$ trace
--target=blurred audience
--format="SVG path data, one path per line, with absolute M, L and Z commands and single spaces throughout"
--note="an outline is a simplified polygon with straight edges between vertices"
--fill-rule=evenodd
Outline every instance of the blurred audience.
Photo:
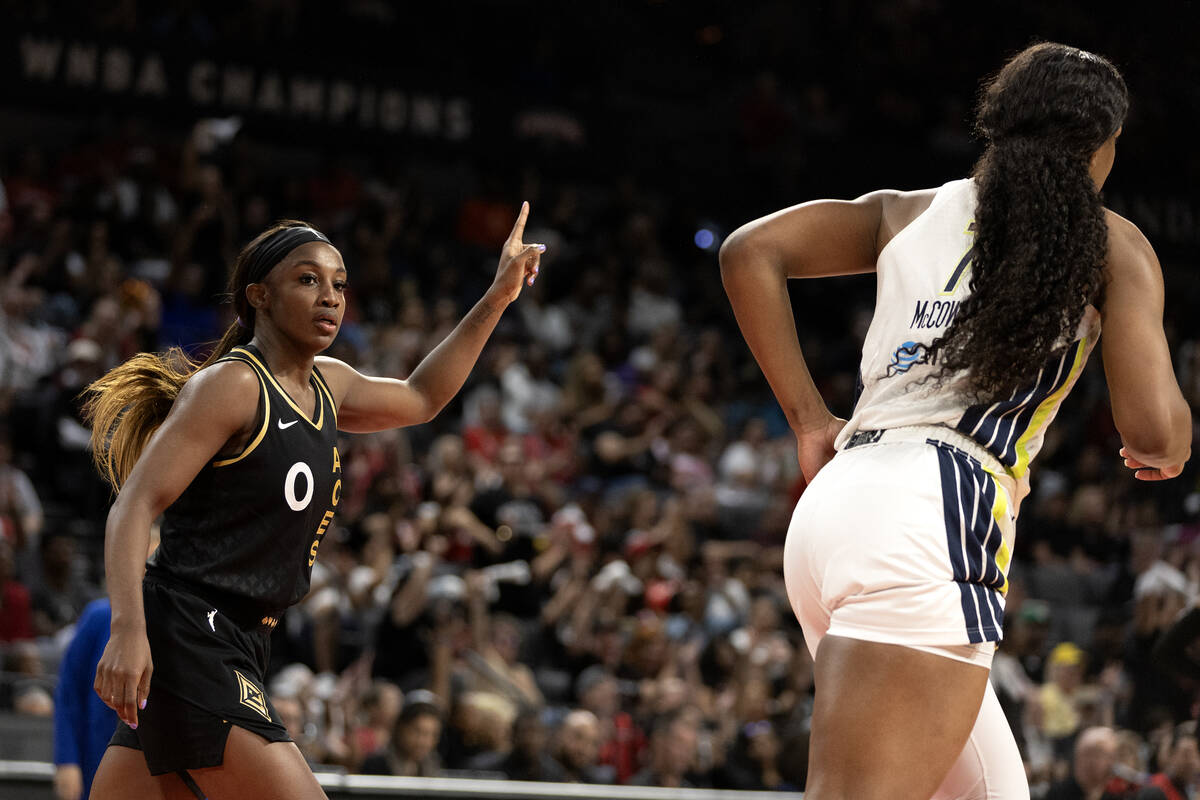
M 1122 795 L 1114 795 L 1106 790 L 1112 777 L 1118 749 L 1117 734 L 1109 728 L 1095 727 L 1083 730 L 1076 738 L 1071 765 L 1071 774 L 1066 778 L 1054 784 L 1044 796 L 1044 800 L 1116 800 Z
M 423 777 L 438 777 L 443 769 L 437 747 L 442 733 L 442 711 L 438 700 L 430 691 L 416 690 L 407 695 L 396 721 L 388 746 L 368 756 L 358 770 L 365 774 Z
M 616 782 L 616 771 L 612 766 L 600 764 L 601 725 L 594 713 L 583 709 L 575 709 L 565 715 L 554 738 L 556 745 L 556 757 L 563 770 L 563 781 L 600 784 L 611 784 Z
M 1137 800 L 1184 800 L 1193 796 L 1200 778 L 1200 750 L 1197 746 L 1196 726 L 1193 721 L 1175 727 L 1170 736 L 1164 739 L 1158 753 L 1161 770 L 1151 775 L 1146 784 L 1136 795 Z

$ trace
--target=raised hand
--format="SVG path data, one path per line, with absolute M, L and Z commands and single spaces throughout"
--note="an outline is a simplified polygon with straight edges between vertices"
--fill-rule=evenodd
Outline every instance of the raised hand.
M 545 252 L 545 244 L 525 244 L 522 240 L 525 225 L 529 211 L 529 202 L 523 202 L 519 215 L 510 234 L 503 247 L 493 287 L 497 289 L 506 302 L 511 302 L 517 299 L 524 285 L 533 285 L 538 273 L 541 253 Z

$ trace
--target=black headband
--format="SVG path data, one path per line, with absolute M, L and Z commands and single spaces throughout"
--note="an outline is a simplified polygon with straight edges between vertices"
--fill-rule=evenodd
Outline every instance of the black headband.
M 247 283 L 259 283 L 275 265 L 279 263 L 291 251 L 302 244 L 318 241 L 330 244 L 329 238 L 309 226 L 282 228 L 261 244 L 251 258 L 247 271 Z

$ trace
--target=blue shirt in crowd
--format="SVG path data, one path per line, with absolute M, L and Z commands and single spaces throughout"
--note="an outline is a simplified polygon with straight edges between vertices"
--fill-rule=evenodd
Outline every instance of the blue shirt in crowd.
M 96 668 L 109 637 L 111 608 L 107 597 L 92 601 L 84 610 L 77 623 L 75 634 L 61 661 L 55 696 L 54 717 L 54 761 L 56 765 L 78 764 L 83 772 L 84 797 L 89 796 L 92 780 L 116 726 L 117 716 L 99 697 L 93 689 Z

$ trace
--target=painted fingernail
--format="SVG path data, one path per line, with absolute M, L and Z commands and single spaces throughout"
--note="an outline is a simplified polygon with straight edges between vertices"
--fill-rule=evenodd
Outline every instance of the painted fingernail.
M 139 708 L 143 710 L 145 709 L 147 704 L 147 699 L 142 699 L 139 704 Z
M 539 244 L 537 248 L 539 252 L 545 252 L 546 248 L 547 247 L 543 244 Z
M 136 722 L 128 726 L 132 729 L 135 730 L 136 730 L 138 726 L 138 724 Z

